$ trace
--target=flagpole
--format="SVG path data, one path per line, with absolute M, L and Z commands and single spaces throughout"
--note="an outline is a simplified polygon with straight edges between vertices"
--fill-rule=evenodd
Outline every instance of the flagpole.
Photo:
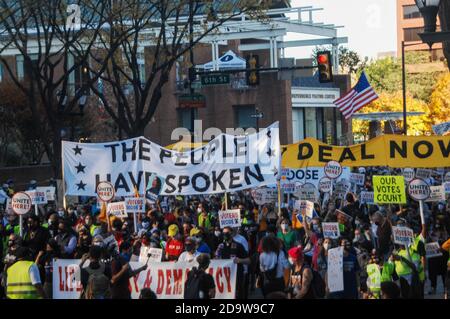
M 278 216 L 281 217 L 281 184 L 280 180 L 277 180 L 278 199 Z
M 67 207 L 66 196 L 65 182 L 64 167 L 64 147 L 62 147 L 62 153 L 61 151 L 62 157 L 62 166 L 61 164 L 62 172 L 62 180 L 63 198 L 63 207 L 65 211 Z M 63 140 L 62 143 L 63 144 L 64 144 Z

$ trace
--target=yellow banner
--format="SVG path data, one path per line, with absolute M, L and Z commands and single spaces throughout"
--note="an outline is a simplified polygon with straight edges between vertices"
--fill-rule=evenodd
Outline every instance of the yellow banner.
M 374 198 L 374 204 L 406 204 L 406 197 L 404 177 L 402 176 L 373 176 Z
M 350 167 L 371 166 L 388 166 L 394 168 L 403 168 L 408 167 L 417 168 L 450 167 L 450 136 L 419 136 L 383 135 L 370 140 L 365 143 L 353 145 L 345 147 L 329 145 L 312 138 L 308 138 L 296 144 L 282 146 L 282 167 L 287 168 L 322 167 L 328 162 L 332 160 L 340 162 L 342 166 Z

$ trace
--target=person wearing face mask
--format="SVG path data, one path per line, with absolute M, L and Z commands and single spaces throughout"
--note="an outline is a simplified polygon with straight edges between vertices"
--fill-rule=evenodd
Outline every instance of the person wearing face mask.
M 303 251 L 301 247 L 292 247 L 288 252 L 289 263 L 293 266 L 292 267 L 289 278 L 288 290 L 290 299 L 315 299 L 314 291 L 312 286 L 313 278 L 313 272 L 309 265 L 304 262 L 304 256 Z
M 79 226 L 78 229 L 78 239 L 76 251 L 75 256 L 76 259 L 80 258 L 85 254 L 89 252 L 90 247 L 92 243 L 92 237 L 89 232 L 85 226 Z
M 211 250 L 207 243 L 204 240 L 204 234 L 201 230 L 197 228 L 193 228 L 190 232 L 190 236 L 195 242 L 197 248 L 197 252 L 201 253 L 205 253 L 209 255 L 211 255 Z
M 61 257 L 65 259 L 69 259 L 73 258 L 77 244 L 77 239 L 71 230 L 71 229 L 65 221 L 60 221 L 58 225 L 58 235 L 56 235 L 55 239 L 59 246 L 61 251 Z
M 22 241 L 21 237 L 15 234 L 10 234 L 7 238 L 7 248 L 3 262 L 4 262 L 5 267 L 7 267 L 13 263 L 16 259 L 15 252 L 18 248 L 22 246 Z
M 48 230 L 40 226 L 40 218 L 33 214 L 28 217 L 27 222 L 27 231 L 25 232 L 23 242 L 24 246 L 29 248 L 33 259 L 35 259 L 38 253 L 45 250 L 46 244 L 49 238 L 49 234 Z
M 180 255 L 184 250 L 184 245 L 182 241 L 181 240 L 181 236 L 179 236 L 179 230 L 177 224 L 173 224 L 169 226 L 168 231 L 168 239 L 166 243 L 165 256 L 167 261 L 176 261 Z
M 54 239 L 50 239 L 46 245 L 45 251 L 40 251 L 36 258 L 35 262 L 38 266 L 41 273 L 41 278 L 43 278 L 43 288 L 47 296 L 53 296 L 53 264 L 54 260 L 60 258 L 60 251 L 59 247 L 57 243 Z
M 230 227 L 225 227 L 222 232 L 223 241 L 218 247 L 216 253 L 216 259 L 233 259 L 233 262 L 237 264 L 236 291 L 236 299 L 243 299 L 247 293 L 245 291 L 247 287 L 244 286 L 245 278 L 244 266 L 250 264 L 250 259 L 247 251 L 242 244 L 234 239 L 235 231 Z
M 50 212 L 47 219 L 47 223 L 43 224 L 42 226 L 48 230 L 50 239 L 51 238 L 53 238 L 58 234 L 58 230 L 59 218 L 56 212 Z
M 192 262 L 194 261 L 196 257 L 200 255 L 196 248 L 196 244 L 195 240 L 191 237 L 187 237 L 184 244 L 185 251 L 179 256 L 178 261 L 179 262 Z
M 20 235 L 20 230 L 19 219 L 15 213 L 11 213 L 7 215 L 7 217 L 8 223 L 5 228 L 5 233 L 8 234 L 15 233 L 13 234 Z
M 291 230 L 290 225 L 290 221 L 287 219 L 283 219 L 280 225 L 280 230 L 277 234 L 277 237 L 282 241 L 284 248 L 285 251 L 287 251 L 298 244 L 298 240 L 295 232 Z
M 388 259 L 391 248 L 391 238 L 392 230 L 391 225 L 387 219 L 383 215 L 379 210 L 372 215 L 372 219 L 373 223 L 377 226 L 376 229 L 376 248 L 379 255 L 380 259 L 384 260 Z
M 84 255 L 82 258 L 79 266 L 80 270 L 81 284 L 83 289 L 81 294 L 80 299 L 111 299 L 111 268 L 106 264 L 101 261 L 102 253 L 102 248 L 98 246 L 93 245 L 90 249 L 89 253 Z M 84 267 L 85 262 L 89 259 L 89 266 Z
M 389 260 L 383 264 L 377 255 L 376 256 L 376 251 L 373 251 L 371 255 L 370 261 L 366 267 L 367 278 L 367 282 L 368 294 L 365 299 L 380 299 L 381 283 L 385 282 L 389 282 L 393 280 L 394 268 L 395 268 L 393 262 Z
M 211 214 L 207 212 L 206 208 L 204 206 L 201 202 L 198 206 L 197 210 L 198 216 L 198 227 L 203 229 L 207 232 L 211 231 L 213 228 L 213 219 Z
M 87 214 L 84 219 L 84 224 L 86 228 L 87 228 L 91 236 L 94 237 L 96 234 L 96 230 L 100 227 L 95 223 L 95 219 L 92 215 L 88 214 Z
M 353 246 L 358 249 L 367 251 L 368 252 L 372 251 L 373 247 L 371 242 L 366 238 L 365 234 L 362 234 L 360 228 L 356 228 L 354 232 Z

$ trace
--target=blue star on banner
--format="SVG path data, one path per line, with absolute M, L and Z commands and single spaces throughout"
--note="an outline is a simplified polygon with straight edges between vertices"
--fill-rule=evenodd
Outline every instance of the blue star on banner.
M 80 189 L 85 190 L 85 186 L 88 184 L 83 183 L 82 179 L 80 182 L 80 183 L 74 185 L 77 185 L 79 191 Z
M 82 149 L 82 147 L 81 149 L 78 145 L 74 148 L 73 149 L 75 153 L 75 155 L 80 154 L 78 155 L 82 155 L 81 153 Z
M 85 170 L 86 166 L 83 166 L 80 162 L 78 166 L 75 166 L 75 167 L 77 170 L 77 174 L 81 172 L 84 173 L 85 173 L 84 168 Z

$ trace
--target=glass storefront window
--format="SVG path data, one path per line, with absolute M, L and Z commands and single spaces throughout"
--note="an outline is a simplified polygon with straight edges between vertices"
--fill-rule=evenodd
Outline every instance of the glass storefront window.
M 305 108 L 305 134 L 306 132 L 305 137 L 308 137 L 317 138 L 317 122 L 316 109 L 314 108 Z
M 292 113 L 293 119 L 293 143 L 296 143 L 304 139 L 304 117 L 303 108 L 296 108 L 298 109 L 293 109 L 293 115 Z

